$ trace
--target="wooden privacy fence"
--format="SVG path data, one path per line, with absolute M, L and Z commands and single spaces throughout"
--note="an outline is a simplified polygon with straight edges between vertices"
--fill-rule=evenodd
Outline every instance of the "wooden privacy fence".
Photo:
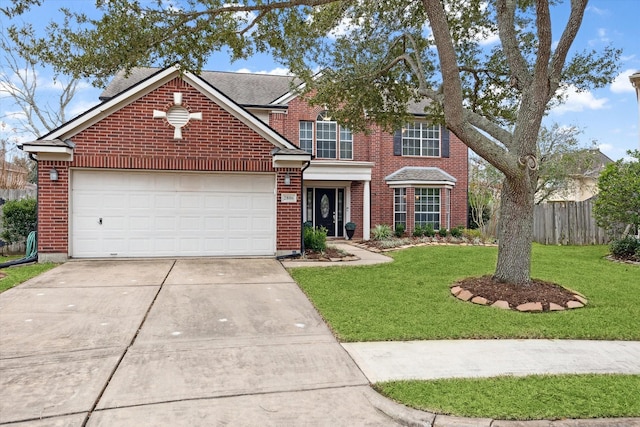
M 591 199 L 581 202 L 550 202 L 536 205 L 534 211 L 534 241 L 544 244 L 578 245 L 605 244 L 609 242 L 609 238 L 603 229 L 598 227 L 592 213 L 593 201 Z

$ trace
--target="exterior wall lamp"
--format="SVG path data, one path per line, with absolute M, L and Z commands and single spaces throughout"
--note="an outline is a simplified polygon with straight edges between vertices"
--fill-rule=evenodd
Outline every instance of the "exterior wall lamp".
M 288 171 L 285 175 L 284 180 L 284 185 L 288 186 L 291 185 L 291 178 L 289 173 Z
M 49 176 L 51 181 L 57 181 L 59 177 L 57 169 L 55 167 L 49 171 Z

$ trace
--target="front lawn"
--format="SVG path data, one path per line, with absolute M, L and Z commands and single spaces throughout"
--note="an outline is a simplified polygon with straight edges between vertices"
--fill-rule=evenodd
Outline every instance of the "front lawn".
M 346 342 L 365 341 L 444 339 L 545 338 L 578 339 L 640 340 L 640 328 L 636 325 L 640 315 L 640 266 L 612 262 L 604 259 L 609 249 L 605 246 L 551 246 L 533 245 L 533 277 L 557 283 L 584 294 L 589 302 L 585 308 L 561 312 L 523 313 L 476 305 L 458 300 L 451 295 L 449 288 L 457 279 L 493 273 L 498 248 L 470 246 L 424 246 L 388 253 L 395 259 L 394 263 L 360 267 L 300 268 L 289 271 L 323 316 L 339 339 Z
M 521 313 L 467 303 L 454 298 L 449 291 L 451 284 L 462 278 L 493 273 L 498 250 L 493 247 L 461 246 L 427 246 L 403 250 L 388 254 L 396 260 L 392 263 L 374 266 L 290 269 L 290 272 L 318 309 L 341 341 L 525 338 L 640 340 L 640 266 L 611 262 L 603 258 L 609 252 L 606 246 L 568 247 L 533 245 L 533 277 L 557 283 L 584 294 L 589 302 L 585 308 L 560 312 Z M 640 375 L 550 375 L 542 376 L 388 382 L 374 385 L 380 392 L 404 404 L 428 411 L 459 416 L 504 419 L 613 418 L 640 416 Z
M 489 418 L 505 420 L 557 419 L 568 418 L 576 419 L 637 417 L 640 413 L 640 376 L 625 375 L 545 375 L 522 377 L 501 377 L 485 379 L 449 379 L 430 381 L 400 381 L 375 384 L 375 388 L 383 394 L 395 400 L 416 408 L 442 414 L 453 414 L 457 416 Z
M 51 263 L 44 263 L 40 264 L 35 264 L 10 267 L 2 269 L 0 271 L 7 276 L 0 279 L 0 293 L 5 291 L 36 276 L 57 266 L 57 264 Z M 0 264 L 11 259 L 15 259 L 17 257 L 0 257 Z

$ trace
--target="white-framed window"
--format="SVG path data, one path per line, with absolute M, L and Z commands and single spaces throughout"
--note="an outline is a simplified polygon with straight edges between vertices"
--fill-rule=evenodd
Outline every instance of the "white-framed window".
M 407 203 L 406 196 L 406 188 L 394 188 L 394 228 L 400 224 L 406 228 Z
M 430 224 L 432 225 L 434 230 L 438 230 L 440 227 L 440 188 L 415 188 L 415 225 L 424 226 Z
M 301 121 L 299 124 L 299 136 L 300 148 L 308 153 L 313 154 L 313 145 L 314 123 L 311 121 Z
M 326 110 L 318 115 L 316 123 L 316 145 L 317 149 L 316 154 L 316 158 L 324 158 L 333 159 L 337 158 L 338 125 L 336 121 L 333 121 Z
M 323 111 L 317 117 L 316 121 L 299 121 L 299 147 L 311 154 L 313 154 L 319 159 L 336 159 L 353 160 L 353 132 L 348 128 L 339 126 L 337 122 L 331 118 L 327 111 Z
M 349 160 L 353 159 L 353 135 L 351 130 L 347 128 L 340 126 L 340 158 L 343 159 L 349 159 Z
M 405 125 L 402 132 L 402 156 L 440 157 L 440 152 L 441 134 L 439 125 L 432 125 L 422 122 L 413 122 Z

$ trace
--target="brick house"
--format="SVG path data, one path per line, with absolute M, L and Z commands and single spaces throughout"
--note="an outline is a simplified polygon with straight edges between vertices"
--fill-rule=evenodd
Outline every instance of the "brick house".
M 374 128 L 369 135 L 357 134 L 339 126 L 323 108 L 311 107 L 290 91 L 291 77 L 266 75 L 208 72 L 196 75 L 172 67 L 165 69 L 136 69 L 128 76 L 119 73 L 101 95 L 102 103 L 39 139 L 20 147 L 38 159 L 39 214 L 38 247 L 40 261 L 74 258 L 170 256 L 273 256 L 300 253 L 302 223 L 306 221 L 327 228 L 329 237 L 344 238 L 346 222 L 357 223 L 355 239 L 368 239 L 372 225 L 403 223 L 410 233 L 416 223 L 448 228 L 467 223 L 467 147 L 445 129 L 425 122 L 418 110 L 415 121 L 393 135 Z

